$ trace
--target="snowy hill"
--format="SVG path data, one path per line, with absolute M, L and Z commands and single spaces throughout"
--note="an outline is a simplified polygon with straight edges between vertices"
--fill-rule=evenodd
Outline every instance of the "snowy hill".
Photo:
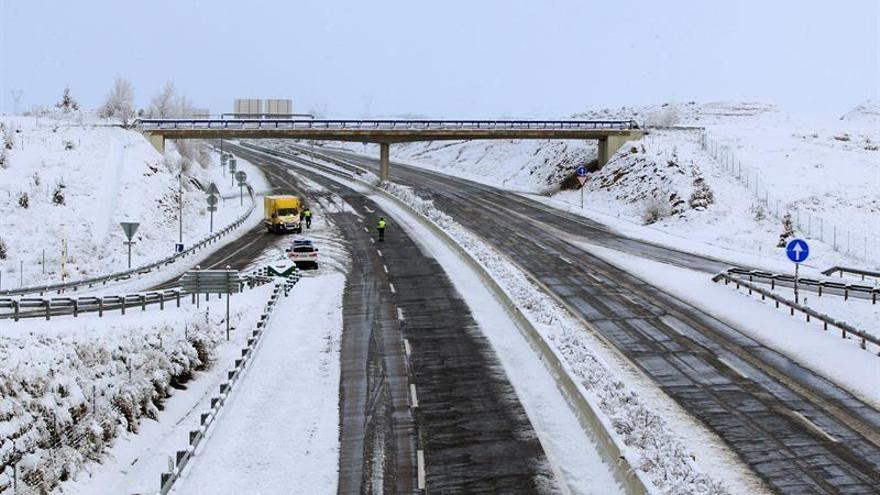
M 858 105 L 841 117 L 841 120 L 852 122 L 862 122 L 876 125 L 880 123 L 880 103 L 869 100 L 859 105 Z
M 586 208 L 584 214 L 615 225 L 635 236 L 694 249 L 687 241 L 699 241 L 703 252 L 719 254 L 713 246 L 724 246 L 741 253 L 778 258 L 776 246 L 783 231 L 782 217 L 790 212 L 797 234 L 819 243 L 810 262 L 818 266 L 836 263 L 880 266 L 880 255 L 868 248 L 880 241 L 880 126 L 856 119 L 810 122 L 788 115 L 773 104 L 749 102 L 688 103 L 595 110 L 572 115 L 581 119 L 633 119 L 648 127 L 646 139 L 624 146 L 601 171 L 591 174 L 585 187 Z M 491 141 L 401 143 L 392 147 L 392 159 L 506 188 L 548 195 L 554 204 L 579 211 L 580 193 L 569 189 L 576 185 L 572 178 L 575 167 L 592 163 L 598 154 L 595 141 Z M 848 115 L 871 116 L 874 107 L 862 105 Z M 348 144 L 349 149 L 376 153 L 376 147 Z M 711 192 L 712 202 L 692 197 L 699 188 L 698 196 Z M 650 209 L 659 210 L 660 215 L 647 215 Z
M 0 259 L 1 288 L 61 281 L 63 245 L 67 248 L 65 271 L 69 280 L 124 270 L 127 265 L 127 252 L 119 221 L 140 222 L 132 257 L 134 266 L 171 254 L 178 237 L 178 174 L 181 164 L 181 155 L 172 144 L 163 157 L 137 132 L 116 127 L 51 118 L 6 117 L 1 120 L 10 145 L 0 169 L 0 208 L 5 213 L 0 220 L 0 237 L 6 246 L 6 259 Z M 215 180 L 224 192 L 233 192 L 221 175 L 216 155 L 188 144 L 185 151 L 193 160 L 184 160 L 187 178 L 184 182 L 184 243 L 188 244 L 208 233 L 209 227 L 202 187 Z M 236 199 L 227 209 L 222 202 L 214 221 L 215 227 L 225 224 L 243 211 Z M 45 249 L 45 276 L 41 265 Z M 259 181 L 249 168 L 248 173 Z

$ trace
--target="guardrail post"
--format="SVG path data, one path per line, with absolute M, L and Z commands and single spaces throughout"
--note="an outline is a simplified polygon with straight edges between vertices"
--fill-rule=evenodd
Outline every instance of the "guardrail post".
M 98 308 L 99 317 L 102 317 L 103 315 L 104 303 L 104 298 L 102 295 L 99 299 L 98 305 L 99 309 Z
M 78 317 L 79 304 L 79 300 L 78 299 L 74 299 L 72 300 L 73 304 L 74 317 Z
M 179 289 L 176 294 L 176 306 L 179 308 L 181 304 L 180 298 L 181 300 L 181 293 Z
M 46 320 L 50 320 L 51 310 L 51 300 L 49 299 L 44 299 L 45 308 L 45 316 Z
M 20 307 L 19 309 L 19 304 L 18 300 L 13 300 L 14 320 L 15 321 L 19 321 L 20 316 L 19 315 Z
M 146 296 L 145 294 L 141 294 L 140 296 L 142 311 L 145 311 L 146 309 Z
M 123 315 L 125 314 L 126 304 L 126 296 L 120 296 L 121 304 L 121 314 Z
M 164 310 L 164 306 L 165 298 L 164 293 L 159 293 L 160 310 Z

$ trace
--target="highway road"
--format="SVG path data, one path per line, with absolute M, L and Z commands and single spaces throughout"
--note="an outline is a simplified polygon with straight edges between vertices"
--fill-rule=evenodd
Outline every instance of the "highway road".
M 681 406 L 726 442 L 775 492 L 789 494 L 857 494 L 880 493 L 880 413 L 839 386 L 701 310 L 576 247 L 571 241 L 581 240 L 644 257 L 710 273 L 724 269 L 730 264 L 624 237 L 600 225 L 499 189 L 393 162 L 390 180 L 414 188 L 421 196 L 433 199 L 436 206 L 519 264 L 524 271 L 567 306 L 572 313 L 620 351 Z M 325 150 L 326 155 L 377 171 L 378 160 L 343 151 Z
M 339 493 L 417 493 L 419 478 L 418 451 L 424 452 L 424 480 L 432 493 L 553 493 L 560 491 L 547 458 L 519 400 L 489 344 L 474 321 L 469 309 L 435 260 L 426 256 L 404 232 L 396 231 L 382 244 L 377 243 L 370 228 L 379 216 L 391 217 L 367 198 L 320 175 L 298 171 L 300 175 L 325 186 L 327 193 L 341 196 L 355 212 L 324 212 L 342 233 L 351 256 L 344 295 L 340 394 L 341 431 Z M 257 229 L 218 251 L 201 263 L 202 268 L 228 263 L 240 269 L 278 239 Z M 313 200 L 316 193 L 302 186 L 284 163 L 230 144 L 228 149 L 260 167 L 276 191 L 293 192 Z

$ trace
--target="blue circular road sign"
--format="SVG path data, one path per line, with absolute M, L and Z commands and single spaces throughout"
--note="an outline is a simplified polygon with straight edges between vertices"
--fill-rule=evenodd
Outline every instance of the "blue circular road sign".
M 583 177 L 587 175 L 587 168 L 584 166 L 579 166 L 576 170 L 576 174 L 579 176 Z
M 809 247 L 806 241 L 799 239 L 793 239 L 786 245 L 786 254 L 791 261 L 795 263 L 800 263 L 806 260 L 809 255 Z

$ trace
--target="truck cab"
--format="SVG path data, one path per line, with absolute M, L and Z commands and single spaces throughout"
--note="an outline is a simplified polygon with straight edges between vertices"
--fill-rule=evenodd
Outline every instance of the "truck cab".
M 264 197 L 264 222 L 269 232 L 280 233 L 291 232 L 298 233 L 302 233 L 302 227 L 300 219 L 301 205 L 299 198 L 289 195 L 273 195 Z

